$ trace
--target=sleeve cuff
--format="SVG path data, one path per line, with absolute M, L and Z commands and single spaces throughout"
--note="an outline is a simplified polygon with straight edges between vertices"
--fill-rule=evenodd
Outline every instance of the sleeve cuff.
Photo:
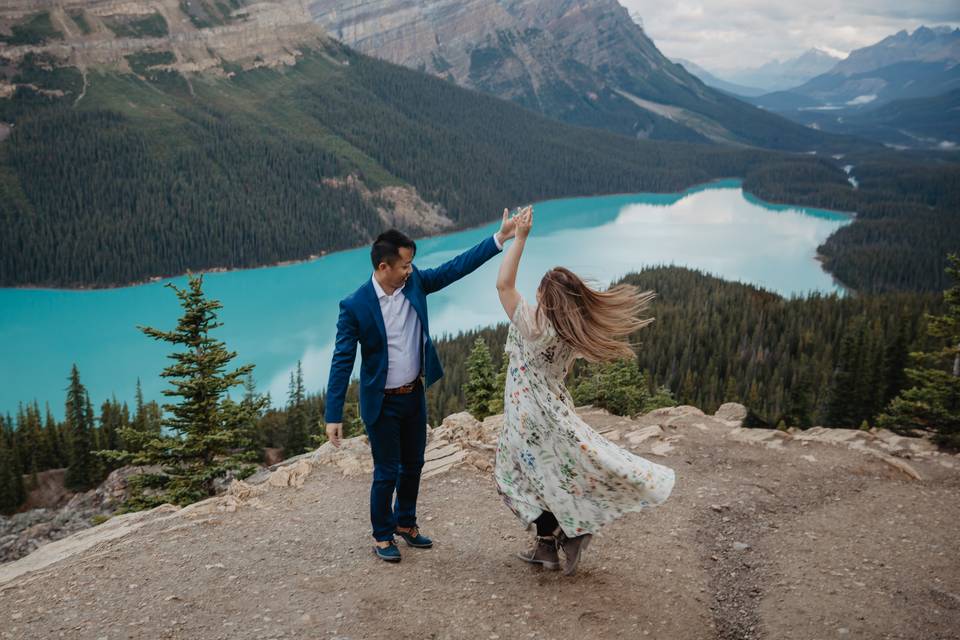
M 493 239 L 499 251 L 503 251 L 503 244 L 499 241 L 497 232 L 493 234 Z

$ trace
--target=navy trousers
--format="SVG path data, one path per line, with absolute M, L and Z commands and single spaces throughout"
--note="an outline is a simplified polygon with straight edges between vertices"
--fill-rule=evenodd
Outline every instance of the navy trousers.
M 426 402 L 423 385 L 418 383 L 417 389 L 408 394 L 385 396 L 379 418 L 371 425 L 365 425 L 374 461 L 374 470 L 370 498 L 370 512 L 374 538 L 378 541 L 392 540 L 397 526 L 406 527 L 417 527 L 416 508 L 426 440 Z

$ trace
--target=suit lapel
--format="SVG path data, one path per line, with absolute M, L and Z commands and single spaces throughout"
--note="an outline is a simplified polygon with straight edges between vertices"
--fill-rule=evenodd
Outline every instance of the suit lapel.
M 371 314 L 377 327 L 385 346 L 387 340 L 385 326 L 383 316 L 378 298 L 375 290 L 372 281 L 368 280 L 363 289 L 366 295 L 368 303 L 368 307 Z

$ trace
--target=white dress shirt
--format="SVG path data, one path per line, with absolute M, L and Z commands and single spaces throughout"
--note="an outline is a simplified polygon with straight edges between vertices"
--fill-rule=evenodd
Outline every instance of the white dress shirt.
M 417 313 L 403 293 L 403 286 L 390 295 L 386 294 L 374 275 L 371 280 L 380 305 L 386 332 L 388 359 L 388 370 L 385 388 L 390 389 L 402 386 L 412 382 L 419 376 L 421 367 L 422 326 Z M 494 241 L 500 251 L 503 247 L 494 233 Z
M 386 294 L 374 275 L 372 282 L 378 298 L 386 332 L 388 359 L 388 370 L 385 388 L 396 388 L 412 382 L 418 377 L 420 370 L 422 329 L 420 320 L 415 310 L 403 293 L 403 286 L 390 295 Z

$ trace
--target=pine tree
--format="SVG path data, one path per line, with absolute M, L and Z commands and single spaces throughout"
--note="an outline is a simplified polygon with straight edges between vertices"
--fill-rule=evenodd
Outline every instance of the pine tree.
M 70 461 L 65 476 L 65 486 L 74 491 L 86 491 L 96 483 L 96 463 L 92 450 L 93 443 L 91 418 L 92 411 L 88 412 L 89 397 L 81 382 L 77 367 L 74 363 L 71 371 L 66 403 L 66 416 L 67 426 L 70 436 Z
M 286 457 L 291 457 L 303 453 L 308 449 L 309 441 L 309 429 L 307 411 L 305 404 L 305 393 L 301 363 L 298 359 L 296 370 L 290 374 L 290 379 L 288 397 L 287 434 L 284 451 Z
M 856 427 L 863 418 L 862 387 L 857 375 L 861 373 L 864 356 L 864 323 L 862 318 L 856 318 L 849 323 L 842 338 L 829 390 L 824 420 L 830 427 Z
M 885 412 L 878 417 L 878 425 L 902 433 L 918 430 L 932 433 L 935 441 L 944 446 L 953 449 L 960 449 L 960 257 L 951 253 L 947 273 L 954 279 L 954 285 L 943 293 L 947 313 L 939 316 L 928 316 L 928 334 L 937 346 L 935 350 L 912 353 L 913 367 L 906 370 L 906 374 L 912 386 L 892 401 Z
M 256 468 L 248 462 L 259 457 L 242 426 L 250 417 L 243 403 L 228 402 L 223 396 L 253 370 L 253 365 L 245 365 L 230 371 L 226 370 L 237 353 L 228 351 L 224 343 L 210 336 L 211 331 L 223 325 L 216 320 L 220 302 L 206 299 L 202 289 L 203 277 L 189 274 L 187 288 L 182 289 L 171 283 L 166 285 L 175 291 L 184 312 L 175 330 L 165 331 L 149 327 L 139 327 L 146 335 L 183 349 L 168 356 L 176 362 L 164 369 L 162 376 L 168 379 L 172 388 L 162 391 L 167 397 L 180 397 L 179 403 L 163 405 L 171 415 L 162 423 L 172 431 L 172 435 L 159 435 L 143 443 L 143 449 L 138 452 L 103 450 L 99 455 L 124 463 L 142 465 L 162 464 L 162 473 L 144 473 L 132 480 L 133 495 L 124 508 L 134 510 L 168 502 L 183 506 L 214 494 L 214 481 L 230 472 L 243 479 Z M 151 496 L 145 492 L 148 488 L 156 490 Z M 132 429 L 121 434 L 125 439 Z
M 495 415 L 500 414 L 504 412 L 504 403 L 506 379 L 508 374 L 509 358 L 505 353 L 501 358 L 502 362 L 501 367 L 496 377 L 494 386 L 495 390 L 488 405 L 489 415 Z
M 10 447 L 5 433 L 0 433 L 0 513 L 12 513 L 22 504 L 26 497 L 26 489 L 23 482 L 20 465 L 16 457 L 14 449 Z
M 478 420 L 482 420 L 491 414 L 491 403 L 496 395 L 496 376 L 494 372 L 490 352 L 485 341 L 481 338 L 477 338 L 467 361 L 468 380 L 464 389 L 467 401 L 467 410 Z

